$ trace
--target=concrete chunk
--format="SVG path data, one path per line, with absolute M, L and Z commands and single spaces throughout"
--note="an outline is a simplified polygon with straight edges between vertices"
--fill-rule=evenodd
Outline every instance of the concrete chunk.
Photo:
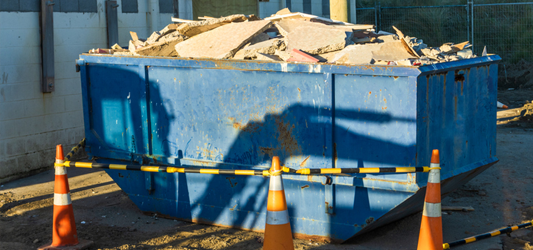
M 252 38 L 249 43 L 251 44 L 249 45 L 254 45 L 254 44 L 266 41 L 270 39 L 270 36 L 268 34 L 264 33 L 260 33 Z
M 372 52 L 374 60 L 389 61 L 397 61 L 409 59 L 416 59 L 417 57 L 412 55 L 403 44 L 403 38 L 402 40 L 387 43 L 383 43 L 381 47 L 378 51 L 374 51 Z
M 147 37 L 149 38 L 145 41 L 149 44 L 155 43 L 161 36 L 161 34 L 160 33 L 156 31 L 157 32 L 153 32 L 150 37 Z
M 194 57 L 205 58 L 226 59 L 231 58 L 237 50 L 250 41 L 253 37 L 267 29 L 271 26 L 271 22 L 267 20 L 263 20 L 259 21 L 254 21 L 228 24 L 218 28 L 198 35 L 176 45 L 175 48 L 180 57 Z
M 255 57 L 255 53 L 260 53 L 274 55 L 276 50 L 285 50 L 285 45 L 283 40 L 281 39 L 271 39 L 273 40 L 269 40 L 254 44 L 244 48 L 245 55 L 245 59 L 247 57 L 251 57 L 251 58 Z
M 262 53 L 258 53 L 256 54 L 257 58 L 256 60 L 271 61 L 284 61 L 281 58 L 275 55 L 264 54 Z
M 300 27 L 321 28 L 327 29 L 326 28 L 334 29 L 324 24 L 295 19 L 284 19 L 275 24 L 275 25 L 282 36 L 287 37 L 288 34 L 296 29 Z
M 176 30 L 179 25 L 180 24 L 173 23 L 168 25 L 159 32 L 161 35 L 162 36 L 166 35 L 175 31 L 176 31 Z
M 364 64 L 370 64 L 374 61 L 373 58 L 373 52 L 380 50 L 383 44 L 369 44 L 365 45 L 352 45 L 348 46 L 344 49 L 336 54 L 334 58 L 329 62 L 333 62 L 341 64 L 357 64 L 355 65 Z
M 346 35 L 345 31 L 328 28 L 317 28 L 306 26 L 302 26 L 304 27 L 299 27 L 292 31 L 287 35 L 287 46 L 289 50 L 298 49 L 311 54 L 320 54 L 328 52 L 340 50 L 344 48 L 346 44 Z
M 136 54 L 148 56 L 164 56 L 173 57 L 178 56 L 178 55 L 174 48 L 176 45 L 184 40 L 182 36 L 178 36 L 171 39 L 167 39 L 162 41 L 159 41 L 150 45 L 140 48 L 134 51 Z
M 173 41 L 177 39 L 179 39 L 182 41 L 186 40 L 187 38 L 187 37 L 179 33 L 179 31 L 175 31 L 173 32 L 166 34 L 168 35 L 161 36 L 158 40 L 158 42 L 168 42 Z
M 242 22 L 248 19 L 246 16 L 241 14 L 219 18 L 207 19 L 208 20 L 186 23 L 184 23 L 178 26 L 176 30 L 182 34 L 186 36 L 191 37 L 202 33 L 219 27 L 228 24 L 232 22 Z

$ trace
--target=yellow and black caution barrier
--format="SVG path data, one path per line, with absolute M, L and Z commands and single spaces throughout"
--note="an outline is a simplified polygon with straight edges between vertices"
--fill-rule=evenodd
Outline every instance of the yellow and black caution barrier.
M 366 173 L 404 173 L 425 172 L 429 172 L 431 167 L 396 167 L 394 168 L 330 168 L 312 169 L 306 168 L 295 171 L 298 174 L 306 175 L 321 174 L 343 174 Z
M 70 160 L 71 157 L 76 154 L 81 147 L 85 147 L 85 145 L 86 139 L 84 138 L 74 147 L 71 150 L 65 157 L 65 160 Z
M 507 234 L 517 230 L 520 229 L 528 227 L 533 225 L 533 219 L 532 221 L 522 224 L 514 226 L 504 228 L 483 234 L 478 235 L 467 238 L 449 243 L 444 243 L 443 245 L 443 249 L 448 249 L 462 245 L 489 238 L 503 234 Z
M 157 166 L 147 166 L 131 164 L 107 164 L 103 163 L 83 162 L 66 161 L 63 163 L 56 163 L 55 166 L 58 167 L 66 167 L 89 168 L 111 169 L 118 170 L 130 170 L 148 172 L 155 172 L 178 173 L 192 173 L 209 174 L 232 175 L 265 176 L 269 176 L 270 174 L 268 170 L 245 170 L 223 169 L 211 169 L 191 168 L 179 167 Z

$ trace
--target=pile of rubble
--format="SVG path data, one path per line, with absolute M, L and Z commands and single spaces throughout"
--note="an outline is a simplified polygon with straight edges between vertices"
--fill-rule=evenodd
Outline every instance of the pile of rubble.
M 424 44 L 422 39 L 406 36 L 394 26 L 396 34 L 380 31 L 376 33 L 373 25 L 362 25 L 346 23 L 302 13 L 292 13 L 286 8 L 267 18 L 260 19 L 254 15 L 235 15 L 219 18 L 204 17 L 202 21 L 179 20 L 183 22 L 170 24 L 160 31 L 154 32 L 146 39 L 140 39 L 135 32 L 131 32 L 128 50 L 116 45 L 109 49 L 94 49 L 89 53 L 102 53 L 126 56 L 153 56 L 195 58 L 275 61 L 345 64 L 359 65 L 366 64 L 416 66 L 467 59 L 475 57 L 468 41 L 457 44 L 447 43 L 437 48 L 431 48 Z

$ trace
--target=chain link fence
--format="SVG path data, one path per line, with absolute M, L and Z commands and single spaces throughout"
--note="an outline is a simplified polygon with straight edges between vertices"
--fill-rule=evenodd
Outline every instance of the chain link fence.
M 357 8 L 357 23 L 375 24 L 377 29 L 394 33 L 392 26 L 397 27 L 406 35 L 423 39 L 428 46 L 436 47 L 448 42 L 458 43 L 469 40 L 473 45 L 475 54 L 480 55 L 486 45 L 488 53 L 500 55 L 505 63 L 515 63 L 523 59 L 530 62 L 533 58 L 531 48 L 533 44 L 533 2 L 517 3 L 479 4 L 470 1 L 465 5 L 428 6 L 384 7 L 378 5 L 374 8 Z

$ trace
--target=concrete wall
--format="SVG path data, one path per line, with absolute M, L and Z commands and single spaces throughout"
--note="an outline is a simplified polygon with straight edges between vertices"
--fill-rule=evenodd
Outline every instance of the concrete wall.
M 38 1 L 24 1 L 0 0 L 0 183 L 52 166 L 56 144 L 64 144 L 66 152 L 84 137 L 83 121 L 79 73 L 75 72 L 75 61 L 80 53 L 86 52 L 93 48 L 107 48 L 105 0 L 56 1 L 54 18 L 55 91 L 51 93 L 40 93 L 41 69 L 39 11 Z M 173 14 L 168 10 L 169 0 L 117 0 L 118 5 L 126 4 L 129 13 L 123 13 L 121 7 L 117 8 L 119 21 L 119 44 L 126 47 L 130 38 L 129 31 L 136 31 L 141 38 L 146 38 L 155 30 L 159 30 L 168 25 Z M 304 11 L 304 1 L 308 10 L 311 3 L 311 13 L 323 17 L 322 7 L 325 2 L 321 0 L 291 0 L 292 11 Z M 259 3 L 260 17 L 268 17 L 286 6 L 287 0 L 271 0 Z M 192 19 L 192 0 L 179 0 L 179 18 Z M 167 1 L 161 5 L 159 1 Z M 159 10 L 162 5 L 165 9 Z
M 0 183 L 8 181 L 52 166 L 54 160 L 56 144 L 64 144 L 66 152 L 84 137 L 80 81 L 79 74 L 75 72 L 75 61 L 80 53 L 86 52 L 93 48 L 102 48 L 107 47 L 105 0 L 96 0 L 97 12 L 54 12 L 55 91 L 51 93 L 40 93 L 41 63 L 39 14 L 34 6 L 16 9 L 21 6 L 5 5 L 12 0 L 0 0 L 0 176 Z M 169 24 L 172 13 L 155 13 L 154 19 L 151 12 L 155 9 L 159 12 L 157 0 L 138 0 L 138 13 L 122 13 L 122 8 L 118 7 L 119 27 L 119 44 L 126 46 L 130 37 L 129 30 L 136 31 L 140 37 L 146 37 L 154 30 L 158 30 Z M 181 1 L 180 5 L 185 5 L 181 9 L 186 11 L 187 1 Z M 183 11 L 183 16 L 190 13 Z

